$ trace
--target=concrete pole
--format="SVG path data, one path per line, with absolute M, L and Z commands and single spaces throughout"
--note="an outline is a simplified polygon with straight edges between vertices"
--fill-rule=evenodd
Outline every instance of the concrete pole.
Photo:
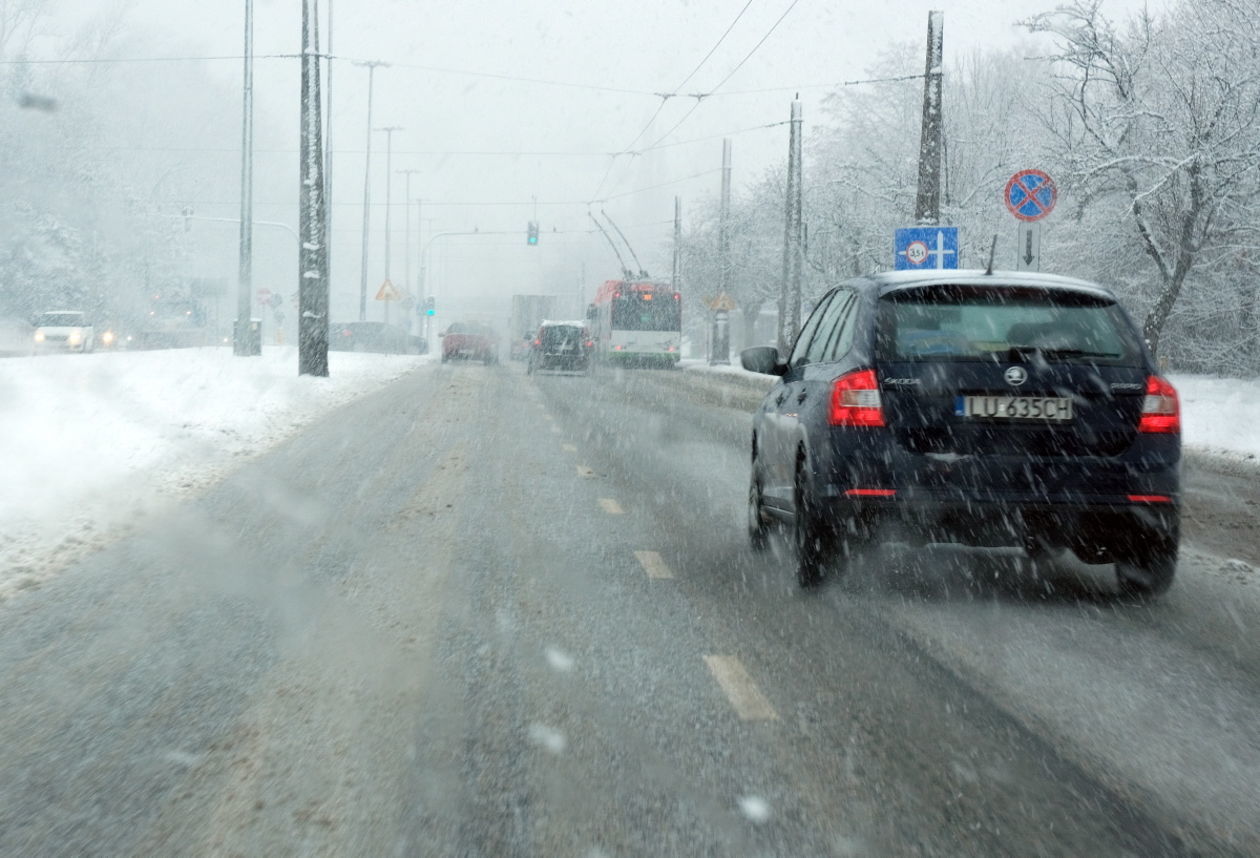
M 327 18 L 327 61 L 326 82 L 324 95 L 326 108 L 323 127 L 324 137 L 324 199 L 325 205 L 324 220 L 325 228 L 329 237 L 329 246 L 326 251 L 325 256 L 329 267 L 328 274 L 331 293 L 331 238 L 333 234 L 332 202 L 333 158 L 333 56 L 333 0 L 327 0 L 328 9 Z
M 368 68 L 367 130 L 366 137 L 364 193 L 362 235 L 360 291 L 359 321 L 366 321 L 368 260 L 371 200 L 371 186 L 370 182 L 372 135 L 372 114 L 374 87 L 374 75 L 376 68 L 388 65 L 379 61 L 371 61 L 355 64 Z
M 786 343 L 790 344 L 794 342 L 800 327 L 802 311 L 802 286 L 804 259 L 802 118 L 802 103 L 794 100 L 791 106 L 789 167 L 792 173 L 789 180 L 788 206 L 787 279 L 787 318 L 784 330 Z
M 301 242 L 299 250 L 299 375 L 328 376 L 329 286 L 327 267 L 327 233 L 323 217 L 325 210 L 322 164 L 323 156 L 318 27 L 318 0 L 303 0 L 303 44 L 301 83 L 301 173 L 299 227 Z
M 925 80 L 918 182 L 915 209 L 915 219 L 918 224 L 928 226 L 940 224 L 941 171 L 943 144 L 943 120 L 942 107 L 943 85 L 943 11 L 929 11 Z
M 674 228 L 673 241 L 674 239 L 671 279 L 672 289 L 676 292 L 680 290 L 681 263 L 681 238 L 682 234 L 681 221 L 681 198 L 677 195 L 674 200 Z
M 253 157 L 253 0 L 245 0 L 242 140 L 241 149 L 241 174 L 237 317 L 233 340 L 235 356 L 252 356 L 261 354 L 260 344 L 256 350 L 250 332 L 252 311 Z
M 385 255 L 384 274 L 385 280 L 390 280 L 391 268 L 391 217 L 392 199 L 391 195 L 392 181 L 392 134 L 402 129 L 396 125 L 379 129 L 386 134 L 387 142 L 386 185 L 384 255 Z M 390 317 L 390 301 L 383 301 L 384 307 L 384 321 L 388 325 Z
M 724 293 L 729 289 L 730 267 L 730 204 L 732 171 L 731 158 L 731 140 L 727 138 L 723 140 L 719 230 L 719 292 Z

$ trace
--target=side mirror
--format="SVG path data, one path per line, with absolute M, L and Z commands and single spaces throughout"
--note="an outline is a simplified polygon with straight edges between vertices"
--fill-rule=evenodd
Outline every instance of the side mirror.
M 787 364 L 779 358 L 778 348 L 772 346 L 758 346 L 742 350 L 740 354 L 740 361 L 744 369 L 757 373 L 783 377 L 787 370 Z

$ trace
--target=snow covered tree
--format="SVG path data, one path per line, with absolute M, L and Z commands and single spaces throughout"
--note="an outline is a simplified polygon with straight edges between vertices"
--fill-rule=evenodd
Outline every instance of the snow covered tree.
M 1099 205 L 1124 216 L 1159 280 L 1148 296 L 1143 331 L 1153 350 L 1159 350 L 1161 335 L 1196 266 L 1222 253 L 1237 254 L 1240 244 L 1254 246 L 1255 199 L 1260 183 L 1260 27 L 1256 23 L 1254 6 L 1242 0 L 1201 0 L 1176 6 L 1160 21 L 1143 12 L 1120 29 L 1102 14 L 1097 0 L 1075 4 L 1031 19 L 1029 29 L 1054 36 L 1054 109 L 1046 118 L 1066 174 L 1064 184 L 1073 192 L 1081 212 Z

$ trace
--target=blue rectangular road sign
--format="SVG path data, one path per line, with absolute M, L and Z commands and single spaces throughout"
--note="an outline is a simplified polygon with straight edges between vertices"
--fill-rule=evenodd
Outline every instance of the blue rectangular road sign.
M 895 229 L 894 252 L 894 268 L 898 270 L 958 269 L 958 227 L 938 226 Z

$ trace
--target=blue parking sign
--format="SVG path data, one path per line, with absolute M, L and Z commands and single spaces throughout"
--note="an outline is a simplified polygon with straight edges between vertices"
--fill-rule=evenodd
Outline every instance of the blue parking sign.
M 894 270 L 958 269 L 958 227 L 940 226 L 895 229 L 894 250 Z

